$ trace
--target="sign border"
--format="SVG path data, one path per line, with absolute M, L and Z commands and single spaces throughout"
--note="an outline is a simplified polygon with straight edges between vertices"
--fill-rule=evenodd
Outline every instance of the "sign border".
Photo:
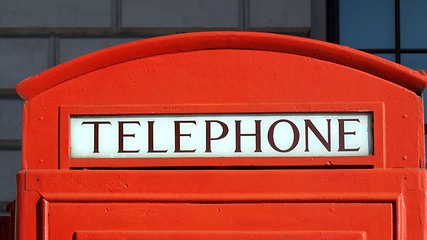
M 197 167 L 213 168 L 218 167 L 243 167 L 264 168 L 268 167 L 275 168 L 346 168 L 350 167 L 369 168 L 385 168 L 385 164 L 384 107 L 382 103 L 315 103 L 311 104 L 269 103 L 249 103 L 245 104 L 221 104 L 155 105 L 115 105 L 93 106 L 59 106 L 59 169 L 66 169 L 102 168 L 113 169 L 156 168 L 171 168 L 182 167 L 186 168 Z M 292 157 L 216 157 L 204 158 L 200 157 L 188 158 L 76 158 L 70 157 L 70 118 L 74 115 L 102 116 L 125 115 L 143 115 L 218 114 L 256 114 L 293 113 L 350 113 L 353 112 L 366 112 L 372 114 L 373 129 L 372 134 L 374 145 L 372 155 L 350 157 L 346 156 Z

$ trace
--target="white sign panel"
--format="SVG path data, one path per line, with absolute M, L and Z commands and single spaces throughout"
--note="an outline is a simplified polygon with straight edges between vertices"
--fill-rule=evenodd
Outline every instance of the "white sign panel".
M 71 158 L 169 158 L 204 157 L 274 157 L 281 156 L 285 157 L 306 156 L 365 156 L 373 154 L 372 113 L 309 113 L 305 114 L 293 113 L 276 114 L 238 114 L 184 115 L 128 115 L 106 116 L 71 116 L 70 131 L 70 144 Z

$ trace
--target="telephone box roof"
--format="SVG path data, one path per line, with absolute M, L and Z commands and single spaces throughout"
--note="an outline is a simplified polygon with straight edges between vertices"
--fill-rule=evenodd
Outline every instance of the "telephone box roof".
M 23 99 L 29 99 L 50 88 L 81 75 L 106 67 L 132 60 L 154 56 L 203 50 L 234 49 L 268 51 L 299 55 L 334 63 L 362 71 L 381 78 L 399 85 L 420 95 L 427 84 L 427 76 L 419 72 L 376 56 L 347 47 L 311 39 L 267 33 L 243 32 L 203 32 L 196 33 L 179 34 L 142 40 L 116 46 L 91 53 L 59 65 L 34 76 L 27 78 L 16 86 L 17 91 Z

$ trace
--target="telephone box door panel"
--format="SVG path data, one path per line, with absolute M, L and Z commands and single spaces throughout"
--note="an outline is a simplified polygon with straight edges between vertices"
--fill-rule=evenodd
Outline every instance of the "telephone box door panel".
M 67 239 L 72 240 L 75 235 L 77 240 L 88 239 L 100 240 L 109 239 L 133 239 L 146 240 L 157 239 L 180 240 L 184 239 L 205 240 L 240 240 L 293 239 L 348 239 L 393 240 L 393 208 L 391 204 L 371 203 L 255 203 L 218 203 L 214 204 L 198 203 L 115 203 L 111 202 L 75 203 L 64 203 L 49 203 L 49 239 Z

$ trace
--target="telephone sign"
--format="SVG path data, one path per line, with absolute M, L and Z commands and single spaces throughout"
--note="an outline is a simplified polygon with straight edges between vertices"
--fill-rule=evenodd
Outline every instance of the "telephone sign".
M 291 114 L 267 114 L 179 115 L 99 116 L 72 116 L 70 123 L 70 144 L 71 158 L 163 158 L 186 157 L 225 157 L 312 156 L 366 156 L 373 153 L 372 125 L 371 114 L 367 113 L 325 113 Z

